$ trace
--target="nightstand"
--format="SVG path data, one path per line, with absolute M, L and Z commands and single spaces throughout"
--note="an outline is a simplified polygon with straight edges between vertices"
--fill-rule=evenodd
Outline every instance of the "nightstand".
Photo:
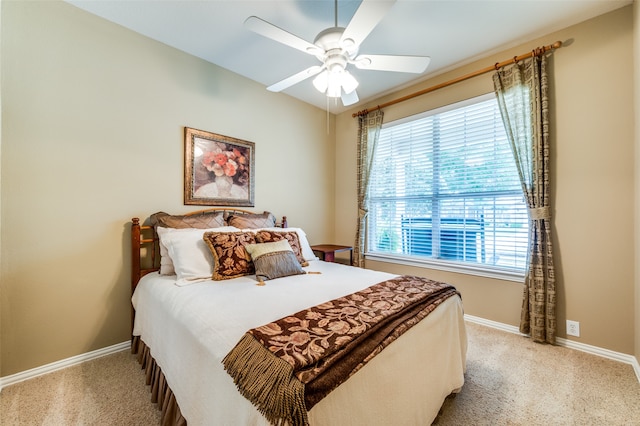
M 328 262 L 335 262 L 335 253 L 345 251 L 349 251 L 349 265 L 351 265 L 353 261 L 353 250 L 352 246 L 337 245 L 327 244 L 323 244 L 319 245 L 314 245 L 310 247 L 318 256 L 322 260 Z

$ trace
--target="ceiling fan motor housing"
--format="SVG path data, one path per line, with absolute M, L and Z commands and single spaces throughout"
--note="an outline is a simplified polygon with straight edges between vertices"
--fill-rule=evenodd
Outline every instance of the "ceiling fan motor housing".
M 352 40 L 341 43 L 342 34 L 346 30 L 342 27 L 333 27 L 324 30 L 318 34 L 313 43 L 320 48 L 322 53 L 316 54 L 316 57 L 325 64 L 326 69 L 331 72 L 336 72 L 345 69 L 348 63 L 356 57 L 358 48 Z

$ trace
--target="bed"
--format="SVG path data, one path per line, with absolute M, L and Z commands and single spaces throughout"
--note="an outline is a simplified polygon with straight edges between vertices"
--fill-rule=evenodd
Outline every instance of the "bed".
M 269 213 L 258 214 L 244 210 L 209 209 L 180 216 L 160 214 L 160 227 L 157 213 L 144 225 L 135 217 L 131 225 L 132 257 L 132 348 L 145 370 L 152 397 L 162 411 L 162 425 L 267 425 L 272 423 L 240 392 L 222 362 L 248 331 L 310 307 L 367 289 L 375 284 L 398 278 L 392 274 L 321 261 L 312 252 L 303 229 L 287 227 L 286 217 L 277 223 Z M 445 398 L 463 387 L 467 344 L 461 299 L 456 296 L 448 298 L 376 355 L 308 411 L 308 422 L 312 425 L 385 425 L 392 424 L 427 425 L 433 422 Z M 290 242 L 303 273 L 264 280 L 263 269 L 233 278 L 213 280 L 211 271 L 185 275 L 180 252 L 176 248 L 206 239 L 239 232 L 256 233 L 262 231 L 294 237 L 298 241 Z M 177 219 L 180 227 L 167 231 L 164 219 Z M 211 251 L 213 258 L 213 277 L 218 272 L 218 255 Z M 174 272 L 162 263 L 174 259 Z M 200 256 L 189 252 L 187 263 Z M 223 220 L 215 223 L 208 219 L 213 216 Z M 269 219 L 266 224 L 259 221 L 265 217 Z

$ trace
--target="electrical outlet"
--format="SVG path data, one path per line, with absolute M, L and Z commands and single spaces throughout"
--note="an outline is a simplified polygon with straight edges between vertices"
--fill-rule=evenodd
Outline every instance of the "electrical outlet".
M 580 335 L 580 326 L 578 321 L 576 321 L 566 320 L 566 334 L 570 336 L 574 336 L 579 337 Z

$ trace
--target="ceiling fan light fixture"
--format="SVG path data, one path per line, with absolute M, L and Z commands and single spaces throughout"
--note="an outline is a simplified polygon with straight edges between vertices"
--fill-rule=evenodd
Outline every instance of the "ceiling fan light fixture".
M 319 92 L 324 93 L 327 91 L 328 85 L 328 71 L 324 70 L 314 78 L 313 83 L 314 86 Z
M 341 97 L 342 91 L 348 94 L 354 91 L 357 87 L 359 83 L 348 71 L 340 69 L 342 70 L 335 70 L 331 71 L 325 70 L 319 74 L 313 81 L 314 87 L 320 92 L 334 98 Z
M 333 70 L 334 71 L 330 71 L 326 71 L 326 88 L 323 93 L 325 93 L 327 97 L 336 98 L 340 97 L 342 92 L 342 80 L 341 76 L 342 72 Z
M 341 85 L 344 91 L 344 92 L 348 94 L 352 92 L 357 88 L 359 84 L 358 82 L 352 74 L 345 70 L 341 74 Z
M 339 83 L 330 80 L 330 82 L 326 92 L 327 97 L 333 98 L 337 98 L 341 97 L 342 92 L 342 88 Z

